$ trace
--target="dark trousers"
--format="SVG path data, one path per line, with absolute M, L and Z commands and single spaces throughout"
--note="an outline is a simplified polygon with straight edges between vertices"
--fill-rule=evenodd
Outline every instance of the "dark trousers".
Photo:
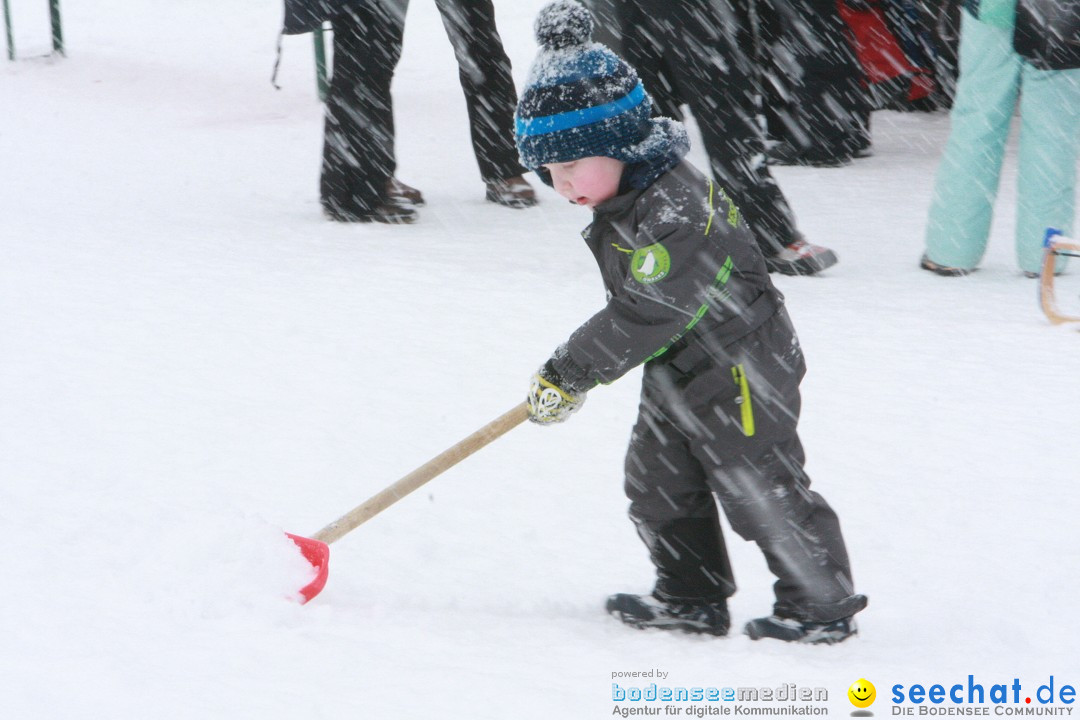
M 333 73 L 326 105 L 323 159 L 320 192 L 323 202 L 358 212 L 369 212 L 385 199 L 386 183 L 395 170 L 394 127 L 390 86 L 400 56 L 407 0 L 366 0 L 350 8 L 334 20 L 334 52 Z M 461 83 L 466 96 L 474 151 L 483 180 L 503 179 L 524 173 L 513 140 L 513 116 L 517 100 L 508 60 L 497 32 L 491 0 L 436 0 L 457 58 Z
M 337 209 L 362 213 L 370 212 L 385 200 L 387 182 L 396 168 L 394 149 L 394 124 L 390 88 L 395 68 L 400 57 L 404 25 L 402 11 L 395 3 L 384 0 L 371 0 L 347 9 L 333 21 L 334 38 L 333 71 L 325 109 L 324 143 L 320 190 L 322 203 Z
M 864 83 L 864 73 L 852 46 L 848 28 L 841 17 L 835 0 L 764 0 L 758 3 L 761 59 L 772 82 L 765 83 L 765 103 L 770 135 L 789 142 L 809 156 L 824 159 L 849 158 L 857 151 L 870 145 L 870 101 Z
M 677 370 L 663 356 L 645 366 L 641 404 L 626 460 L 626 492 L 631 502 L 629 511 L 657 569 L 656 591 L 669 597 L 719 599 L 730 596 L 736 588 L 717 514 L 717 499 L 734 532 L 758 545 L 776 579 L 774 613 L 813 622 L 827 622 L 852 614 L 853 583 L 847 553 L 836 514 L 821 496 L 809 489 L 810 481 L 803 469 L 804 455 L 796 428 L 800 410 L 799 383 L 805 371 L 802 353 L 783 309 L 733 349 L 717 347 L 692 371 Z
M 498 33 L 491 0 L 436 0 L 459 66 L 459 77 L 466 98 L 473 148 L 482 179 L 486 181 L 508 178 L 524 174 L 526 170 L 520 165 L 514 139 L 514 119 L 517 97 L 511 74 L 511 66 Z
M 752 0 L 679 0 L 627 0 L 621 7 L 622 42 L 627 61 L 637 69 L 660 114 L 680 117 L 679 104 L 687 103 L 699 127 L 712 174 L 735 201 L 765 255 L 772 255 L 797 238 L 792 210 L 764 162 L 764 134 L 760 122 L 760 84 L 750 16 Z

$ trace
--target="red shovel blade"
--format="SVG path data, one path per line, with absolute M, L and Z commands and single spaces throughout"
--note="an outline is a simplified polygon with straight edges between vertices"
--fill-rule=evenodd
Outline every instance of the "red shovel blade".
M 299 590 L 302 599 L 300 604 L 305 604 L 322 591 L 328 579 L 329 546 L 324 542 L 288 533 L 284 533 L 293 540 L 300 549 L 302 554 L 317 570 L 317 575 L 312 581 Z

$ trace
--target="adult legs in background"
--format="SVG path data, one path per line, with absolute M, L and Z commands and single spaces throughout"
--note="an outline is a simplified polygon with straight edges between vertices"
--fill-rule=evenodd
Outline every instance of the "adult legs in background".
M 320 186 L 321 201 L 327 214 L 336 219 L 387 219 L 401 222 L 394 207 L 386 214 L 386 188 L 395 168 L 394 151 L 394 127 L 390 86 L 395 67 L 400 57 L 404 18 L 399 7 L 387 0 L 373 0 L 346 10 L 334 20 L 334 54 L 332 79 L 326 103 L 323 158 Z M 400 209 L 404 217 L 413 211 Z
M 523 176 L 525 169 L 520 165 L 513 137 L 513 118 L 517 102 L 510 63 L 497 30 L 492 0 L 436 0 L 459 67 L 459 74 L 467 105 L 473 149 L 486 190 L 486 200 L 517 209 L 536 205 L 536 193 Z M 395 0 L 406 7 L 410 0 Z
M 858 152 L 870 146 L 870 103 L 863 85 L 863 71 L 852 46 L 848 29 L 840 15 L 835 0 L 766 0 L 755 5 L 759 11 L 762 38 L 761 61 L 769 68 L 784 97 L 782 110 L 774 115 L 770 127 L 788 144 L 791 161 L 782 160 L 783 164 L 837 165 L 846 163 Z
M 488 181 L 523 175 L 525 170 L 518 161 L 518 154 L 513 141 L 513 120 L 517 97 L 511 74 L 511 67 L 498 33 L 491 0 L 436 0 L 457 59 L 461 83 L 467 102 L 472 143 L 482 179 Z
M 1074 228 L 1077 163 L 1080 152 L 1080 70 L 1042 71 L 1025 64 L 1022 71 L 1020 108 L 1021 124 L 1019 144 L 1018 194 L 1016 232 L 1016 252 L 1020 269 L 1028 273 L 1038 273 L 1041 269 L 1043 249 L 1042 244 L 1046 227 L 1053 227 L 1071 237 Z M 1063 268 L 1066 257 L 1057 259 L 1057 269 Z
M 964 11 L 960 47 L 960 72 L 956 95 L 950 116 L 951 126 L 943 157 L 937 171 L 926 231 L 926 255 L 931 262 L 942 267 L 969 270 L 977 266 L 986 249 L 1008 133 L 1018 94 L 1022 61 L 1012 48 L 1012 33 L 981 22 Z
M 715 11 L 710 15 L 677 4 L 680 10 L 673 14 L 677 30 L 669 34 L 667 58 L 680 96 L 686 100 L 700 129 L 713 176 L 723 185 L 752 229 L 765 256 L 775 255 L 798 238 L 793 211 L 764 161 L 764 136 L 760 123 L 758 71 L 746 49 L 751 47 L 745 6 L 729 5 L 726 21 Z M 702 47 L 709 47 L 727 62 L 727 67 L 721 73 L 715 63 L 695 61 Z M 733 30 L 729 33 L 717 31 L 724 21 Z M 721 96 L 716 91 L 717 82 L 725 88 Z M 716 24 L 711 27 L 706 18 L 712 18 Z
M 669 111 L 681 101 L 687 102 L 697 122 L 710 163 L 711 174 L 734 199 L 766 256 L 773 256 L 796 239 L 793 212 L 764 162 L 764 138 L 759 122 L 758 91 L 754 59 L 739 48 L 740 40 L 751 45 L 744 8 L 727 7 L 725 17 L 708 2 L 671 3 L 664 0 L 636 0 L 623 22 L 624 46 L 628 61 L 638 69 L 654 96 L 661 111 Z

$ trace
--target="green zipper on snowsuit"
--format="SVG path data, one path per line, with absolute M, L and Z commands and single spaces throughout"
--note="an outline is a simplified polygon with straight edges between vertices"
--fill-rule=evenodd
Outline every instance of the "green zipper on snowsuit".
M 744 435 L 751 438 L 755 433 L 755 428 L 751 396 L 749 385 L 745 373 L 743 365 L 741 364 L 732 367 L 733 378 L 740 390 L 740 395 L 735 402 L 741 406 L 741 417 Z
M 678 333 L 670 339 L 668 343 L 652 354 L 643 362 L 648 362 L 658 357 L 667 351 L 676 342 L 680 339 L 688 332 L 693 329 L 696 325 L 707 313 L 710 307 L 710 302 L 705 302 L 699 307 L 691 321 Z M 718 288 L 725 284 L 730 277 L 733 265 L 733 263 L 729 255 L 718 273 L 714 281 L 713 288 Z

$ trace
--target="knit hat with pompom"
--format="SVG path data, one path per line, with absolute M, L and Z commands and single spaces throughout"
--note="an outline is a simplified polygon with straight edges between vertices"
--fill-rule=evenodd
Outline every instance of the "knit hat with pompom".
M 531 69 L 515 114 L 515 137 L 522 164 L 550 184 L 549 174 L 541 166 L 548 163 L 567 162 L 590 156 L 605 156 L 631 163 L 649 162 L 661 155 L 670 154 L 674 144 L 684 155 L 689 142 L 681 123 L 664 118 L 650 119 L 651 101 L 635 71 L 604 45 L 591 41 L 593 18 L 587 9 L 573 0 L 558 0 L 544 7 L 537 16 L 534 27 L 540 49 Z

